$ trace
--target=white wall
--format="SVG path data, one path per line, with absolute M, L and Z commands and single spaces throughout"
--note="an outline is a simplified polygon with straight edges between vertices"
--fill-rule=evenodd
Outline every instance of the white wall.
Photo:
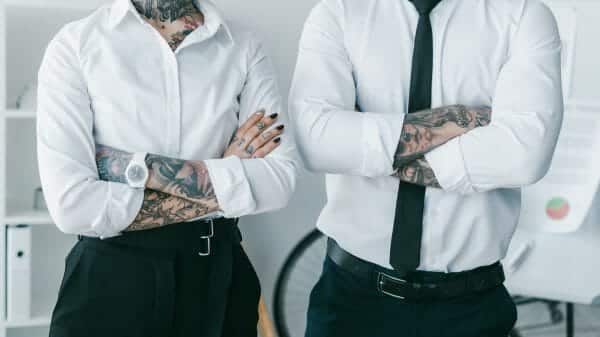
M 295 243 L 305 234 L 314 228 L 318 214 L 324 202 L 324 189 L 322 177 L 303 173 L 298 182 L 297 190 L 291 202 L 285 210 L 269 214 L 243 218 L 241 225 L 248 253 L 258 272 L 262 282 L 265 299 L 271 305 L 272 293 L 277 273 L 284 259 Z M 317 0 L 214 0 L 229 19 L 244 23 L 252 27 L 264 41 L 267 49 L 279 73 L 281 88 L 286 100 L 296 59 L 298 43 L 304 21 Z

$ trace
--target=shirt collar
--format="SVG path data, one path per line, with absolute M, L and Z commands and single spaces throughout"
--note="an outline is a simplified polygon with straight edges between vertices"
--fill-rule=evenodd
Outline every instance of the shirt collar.
M 233 43 L 234 39 L 229 26 L 216 6 L 210 0 L 195 0 L 196 6 L 200 9 L 204 16 L 204 27 L 211 33 L 216 34 L 220 28 L 223 28 L 228 39 Z M 128 13 L 133 15 L 139 20 L 143 20 L 131 2 L 131 0 L 115 0 L 110 9 L 109 22 L 109 27 L 112 29 L 116 28 L 126 17 Z
M 119 23 L 123 21 L 126 15 L 130 11 L 135 11 L 134 7 L 130 0 L 115 0 L 113 4 L 110 9 L 109 20 L 109 24 L 110 28 L 115 28 Z

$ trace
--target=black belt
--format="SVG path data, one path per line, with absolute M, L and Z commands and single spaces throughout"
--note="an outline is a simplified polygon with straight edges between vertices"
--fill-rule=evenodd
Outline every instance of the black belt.
M 78 236 L 79 241 L 86 240 L 106 244 L 112 244 L 129 247 L 155 249 L 192 249 L 197 252 L 199 256 L 206 256 L 211 255 L 211 244 L 213 240 L 226 241 L 230 241 L 234 243 L 240 243 L 242 239 L 241 234 L 237 226 L 238 219 L 230 219 L 221 218 L 210 220 L 200 220 L 173 224 L 153 229 L 127 232 L 115 237 L 104 239 L 94 238 L 82 236 Z
M 453 273 L 448 273 L 417 271 L 413 272 L 408 275 L 401 277 L 394 271 L 363 260 L 345 251 L 333 240 L 329 238 L 327 248 L 327 256 L 340 268 L 361 278 L 375 281 L 374 286 L 380 294 L 400 299 L 427 301 L 459 297 L 480 292 L 494 288 L 503 284 L 505 278 L 502 266 L 500 262 L 468 271 Z

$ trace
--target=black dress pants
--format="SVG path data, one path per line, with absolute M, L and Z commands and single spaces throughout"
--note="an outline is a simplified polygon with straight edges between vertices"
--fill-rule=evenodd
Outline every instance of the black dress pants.
M 506 337 L 515 324 L 516 318 L 516 308 L 504 286 L 462 297 L 431 302 L 419 302 L 396 299 L 379 293 L 376 288 L 376 275 L 362 279 L 340 268 L 327 257 L 323 273 L 311 294 L 308 314 L 306 337 Z
M 78 242 L 67 257 L 65 273 L 51 322 L 50 337 L 205 337 L 245 337 L 257 335 L 258 308 L 260 288 L 257 276 L 248 258 L 241 247 L 239 233 L 235 224 L 228 221 L 215 222 L 215 235 L 211 240 L 211 256 L 200 256 L 198 252 L 204 244 L 200 238 L 200 223 L 183 223 L 147 231 L 127 233 L 122 236 L 106 240 L 83 238 Z

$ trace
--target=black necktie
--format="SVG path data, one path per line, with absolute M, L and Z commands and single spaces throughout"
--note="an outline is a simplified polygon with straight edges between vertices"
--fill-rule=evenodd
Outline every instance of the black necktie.
M 417 269 L 420 263 L 421 241 L 422 234 L 425 187 L 403 182 L 401 182 L 398 193 L 392 238 L 390 257 L 390 263 L 398 272 L 406 274 Z M 415 43 L 413 55 L 410 91 L 408 114 L 418 111 L 431 108 L 431 98 L 433 55 L 433 36 L 429 14 L 441 0 L 411 0 L 420 16 L 415 37 Z

